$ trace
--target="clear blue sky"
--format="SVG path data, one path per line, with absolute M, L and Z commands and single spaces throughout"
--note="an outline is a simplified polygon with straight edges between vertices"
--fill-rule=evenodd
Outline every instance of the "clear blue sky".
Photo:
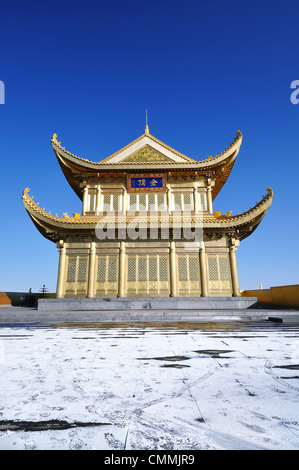
M 151 134 L 190 157 L 199 159 L 222 152 L 233 139 L 238 128 L 243 133 L 243 141 L 237 161 L 226 184 L 214 202 L 214 210 L 240 212 L 259 201 L 269 185 L 273 188 L 275 197 L 271 208 L 254 234 L 242 242 L 237 253 L 241 289 L 265 287 L 298 283 L 298 236 L 299 228 L 298 205 L 298 142 L 299 106 L 291 103 L 291 82 L 299 78 L 298 39 L 298 1 L 201 1 L 153 0 L 146 2 L 123 0 L 65 0 L 46 2 L 10 0 L 1 4 L 0 19 L 0 79 L 5 83 L 5 104 L 0 106 L 1 206 L 0 255 L 0 291 L 37 291 L 44 283 L 51 292 L 56 290 L 58 255 L 55 245 L 41 236 L 27 215 L 21 199 L 22 190 L 28 186 L 40 205 L 55 214 L 81 212 L 81 203 L 64 178 L 50 144 L 51 135 L 56 132 L 66 149 L 79 156 L 97 161 L 113 153 L 143 133 L 147 107 Z

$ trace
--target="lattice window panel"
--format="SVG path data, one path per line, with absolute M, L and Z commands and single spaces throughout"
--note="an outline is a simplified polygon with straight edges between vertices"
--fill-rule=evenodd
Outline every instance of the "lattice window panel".
M 76 271 L 77 259 L 75 258 L 68 258 L 68 265 L 67 278 L 67 282 L 75 282 L 76 280 Z
M 147 259 L 142 257 L 139 257 L 138 260 L 138 281 L 146 281 L 147 277 Z
M 128 273 L 127 277 L 128 281 L 135 281 L 136 279 L 136 259 L 135 257 L 133 258 L 128 258 Z
M 187 266 L 187 258 L 185 257 L 179 257 L 178 260 L 178 269 L 179 281 L 188 281 Z
M 119 212 L 121 209 L 121 196 L 119 195 L 114 194 L 113 196 L 112 194 L 113 202 L 113 209 L 115 212 Z
M 104 194 L 103 197 L 103 206 L 104 204 L 103 210 L 107 212 L 110 211 L 111 195 L 109 194 Z
M 79 258 L 78 269 L 78 274 L 77 281 L 80 282 L 86 282 L 87 280 L 87 258 Z
M 157 197 L 158 210 L 162 211 L 165 210 L 166 206 L 166 195 L 164 194 L 158 194 Z
M 189 210 L 189 211 L 193 209 L 193 198 L 191 193 L 188 193 L 183 195 L 184 203 L 184 210 Z
M 109 257 L 108 262 L 108 280 L 109 282 L 113 282 L 117 280 L 117 260 L 118 259 Z
M 167 281 L 168 279 L 168 259 L 165 257 L 160 257 L 159 260 L 159 280 L 162 281 Z
M 157 274 L 157 257 L 150 257 L 148 261 L 149 265 L 149 281 L 157 281 L 158 279 Z
M 207 210 L 207 201 L 206 194 L 204 193 L 200 193 L 200 199 L 201 209 L 203 210 Z
M 141 212 L 146 210 L 146 195 L 144 194 L 139 194 L 139 211 Z
M 148 197 L 148 210 L 152 210 L 152 211 L 156 209 L 156 201 L 155 194 L 149 194 Z
M 218 275 L 217 262 L 217 258 L 215 257 L 208 257 L 208 264 L 209 280 L 212 281 L 218 281 Z
M 95 211 L 95 194 L 91 194 L 90 196 L 89 203 L 89 211 L 91 211 L 91 212 Z
M 174 198 L 174 206 L 175 210 L 182 210 L 182 200 L 181 193 L 175 193 L 173 194 Z
M 219 258 L 219 266 L 220 276 L 220 280 L 230 280 L 230 273 L 229 262 L 228 258 L 220 257 Z
M 98 258 L 97 267 L 97 281 L 100 282 L 105 282 L 106 280 L 106 257 L 101 257 L 103 258 Z
M 137 195 L 135 194 L 130 194 L 130 210 L 137 210 Z
M 199 274 L 198 259 L 194 257 L 189 257 L 189 280 L 192 281 L 198 281 L 199 279 Z

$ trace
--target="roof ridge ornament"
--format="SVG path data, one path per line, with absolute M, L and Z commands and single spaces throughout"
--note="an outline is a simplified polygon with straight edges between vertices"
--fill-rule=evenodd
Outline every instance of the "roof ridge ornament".
M 146 108 L 146 121 L 145 130 L 144 134 L 147 135 L 149 135 L 149 131 L 148 120 L 148 113 Z

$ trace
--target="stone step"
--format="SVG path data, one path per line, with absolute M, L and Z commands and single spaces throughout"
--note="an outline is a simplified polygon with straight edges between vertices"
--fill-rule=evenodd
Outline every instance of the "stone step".
M 32 309 L 11 307 L 5 311 L 0 310 L 0 324 L 34 324 L 39 323 L 43 324 L 76 323 L 107 323 L 128 322 L 175 323 L 179 322 L 184 323 L 198 323 L 213 322 L 238 321 L 267 320 L 270 318 L 274 321 L 288 321 L 288 317 L 292 322 L 299 321 L 299 311 L 297 316 L 293 311 L 288 311 L 260 309 L 242 309 L 228 310 L 224 309 L 204 310 L 175 310 L 177 311 L 163 309 L 151 310 L 131 310 L 113 311 L 109 310 L 97 311 L 40 311 Z
M 175 298 L 167 297 L 159 298 L 92 298 L 94 299 L 84 298 L 56 299 L 38 299 L 38 311 L 97 311 L 110 310 L 114 311 L 125 310 L 153 310 L 157 309 L 178 310 L 182 309 L 187 310 L 193 309 L 200 310 L 227 309 L 227 310 L 236 309 L 246 309 L 255 305 L 257 302 L 257 297 L 211 297 L 207 298 L 199 297 L 179 297 Z

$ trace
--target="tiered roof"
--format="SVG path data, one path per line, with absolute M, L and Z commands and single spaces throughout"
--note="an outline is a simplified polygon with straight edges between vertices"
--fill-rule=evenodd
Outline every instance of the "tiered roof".
M 82 199 L 83 185 L 89 178 L 102 180 L 109 175 L 123 175 L 135 172 L 153 172 L 153 167 L 158 168 L 159 173 L 165 172 L 169 175 L 184 173 L 203 175 L 214 180 L 215 185 L 211 187 L 214 199 L 229 176 L 239 151 L 242 140 L 242 133 L 237 130 L 237 136 L 225 151 L 216 156 L 197 161 L 184 155 L 165 144 L 150 134 L 146 125 L 145 133 L 135 140 L 114 154 L 98 162 L 93 162 L 75 155 L 66 150 L 57 139 L 57 134 L 53 135 L 51 142 L 54 151 L 65 177 L 78 196 Z M 131 215 L 117 214 L 117 221 L 114 215 L 82 216 L 78 214 L 59 216 L 54 216 L 38 206 L 29 194 L 29 188 L 25 188 L 22 196 L 25 208 L 34 223 L 43 236 L 53 241 L 57 241 L 61 239 L 81 239 L 85 237 L 95 236 L 96 228 L 111 222 L 118 224 L 128 224 L 135 220 L 142 226 L 148 226 L 149 220 L 146 214 L 139 214 L 137 218 Z M 217 212 L 212 215 L 182 215 L 158 213 L 156 217 L 151 216 L 150 223 L 162 227 L 166 222 L 170 228 L 182 222 L 190 222 L 191 228 L 200 225 L 207 234 L 214 235 L 229 234 L 243 240 L 254 231 L 259 224 L 269 208 L 273 199 L 273 192 L 271 188 L 267 188 L 267 194 L 254 207 L 240 215 L 238 214 L 231 216 L 229 212 L 223 216 Z
M 174 226 L 182 221 L 191 223 L 191 227 L 202 225 L 203 229 L 211 233 L 233 233 L 240 239 L 244 239 L 255 230 L 265 215 L 271 204 L 274 196 L 270 187 L 265 197 L 252 208 L 242 214 L 219 216 L 218 212 L 213 215 L 203 216 L 193 215 L 188 218 L 174 215 L 172 216 L 162 215 L 148 219 L 146 213 L 137 217 L 133 216 L 118 215 L 117 219 L 113 216 L 109 216 L 80 217 L 76 214 L 64 217 L 54 216 L 39 207 L 30 196 L 28 190 L 24 190 L 22 197 L 26 210 L 36 226 L 45 237 L 53 241 L 57 241 L 65 237 L 74 236 L 75 238 L 86 233 L 95 233 L 96 228 L 107 223 L 128 224 L 134 220 L 138 221 L 141 225 L 155 224 L 160 227 L 169 222 L 170 227 Z
M 153 165 L 161 172 L 165 171 L 173 173 L 184 172 L 188 171 L 202 175 L 210 175 L 215 182 L 212 192 L 212 197 L 214 200 L 228 178 L 240 149 L 242 141 L 242 134 L 238 130 L 234 141 L 221 153 L 213 157 L 210 156 L 202 160 L 198 161 L 190 158 L 173 149 L 150 134 L 147 127 L 145 133 L 129 144 L 110 156 L 100 161 L 96 162 L 77 156 L 66 150 L 57 139 L 57 134 L 54 134 L 51 140 L 52 146 L 58 161 L 67 180 L 81 200 L 83 197 L 83 191 L 82 182 L 87 178 L 97 177 L 105 178 L 106 173 L 142 172 L 153 171 Z

